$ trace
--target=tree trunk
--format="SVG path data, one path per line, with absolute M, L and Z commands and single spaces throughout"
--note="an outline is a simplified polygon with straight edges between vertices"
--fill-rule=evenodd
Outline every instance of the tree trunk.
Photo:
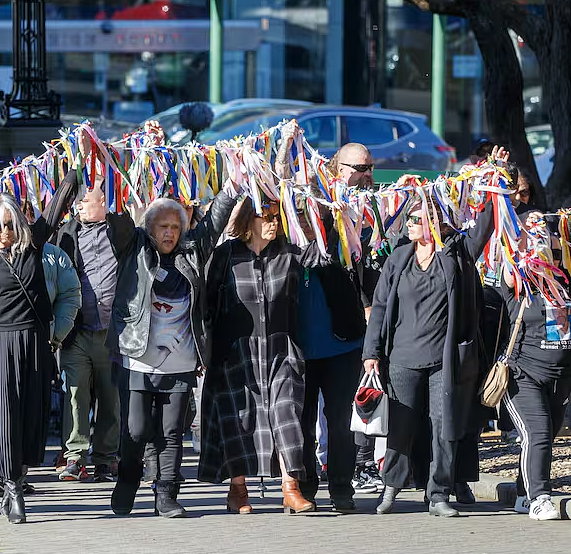
M 571 6 L 569 2 L 547 2 L 552 6 L 546 6 L 546 20 L 549 31 L 545 37 L 546 45 L 535 54 L 538 58 L 542 82 L 543 101 L 546 105 L 553 132 L 555 151 L 554 167 L 547 186 L 547 192 L 550 206 L 555 209 L 561 206 L 571 206 L 571 127 L 571 65 L 569 61 L 569 53 L 571 49 Z
M 515 51 L 514 46 L 505 23 L 494 8 L 493 0 L 465 1 L 465 13 L 478 43 L 484 62 L 485 69 L 484 88 L 487 118 L 495 141 L 509 149 L 512 161 L 516 163 L 520 172 L 526 177 L 534 191 L 537 206 L 544 209 L 546 204 L 544 191 L 541 185 L 530 146 L 526 138 L 523 105 L 523 79 L 520 66 Z

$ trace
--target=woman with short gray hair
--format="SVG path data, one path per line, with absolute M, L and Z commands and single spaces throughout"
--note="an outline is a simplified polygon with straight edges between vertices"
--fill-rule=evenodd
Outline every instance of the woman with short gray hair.
M 170 518 L 186 516 L 185 510 L 177 501 L 182 453 L 182 439 L 185 416 L 192 388 L 196 386 L 196 374 L 208 364 L 209 350 L 204 322 L 205 284 L 204 267 L 226 225 L 235 204 L 236 186 L 228 180 L 207 215 L 194 229 L 190 230 L 186 210 L 176 201 L 164 198 L 154 200 L 147 209 L 140 227 L 136 227 L 129 214 L 107 214 L 109 236 L 118 262 L 116 291 L 106 346 L 122 356 L 123 367 L 129 370 L 129 400 L 128 421 L 123 433 L 117 484 L 111 498 L 112 510 L 119 515 L 127 515 L 131 512 L 142 475 L 145 444 L 153 438 L 158 452 L 157 480 L 155 486 L 155 514 Z M 158 422 L 152 417 L 154 404 Z

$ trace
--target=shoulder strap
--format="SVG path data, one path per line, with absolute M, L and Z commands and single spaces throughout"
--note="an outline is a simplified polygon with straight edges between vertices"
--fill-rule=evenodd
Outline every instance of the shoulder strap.
M 1 254 L 0 257 L 5 262 L 14 278 L 16 279 L 22 290 L 38 321 L 40 328 L 44 334 L 47 332 L 36 309 L 34 304 L 25 287 L 20 277 L 11 263 Z
M 520 310 L 514 326 L 514 329 L 512 333 L 508 347 L 506 351 L 506 358 L 510 357 L 513 351 L 518 333 L 522 322 L 524 310 L 525 310 L 526 306 L 525 300 L 522 300 Z
M 500 316 L 498 325 L 498 329 L 495 346 L 494 350 L 493 361 L 494 362 L 496 361 L 501 333 L 502 326 L 503 322 L 504 309 L 504 305 L 503 302 L 500 306 Z

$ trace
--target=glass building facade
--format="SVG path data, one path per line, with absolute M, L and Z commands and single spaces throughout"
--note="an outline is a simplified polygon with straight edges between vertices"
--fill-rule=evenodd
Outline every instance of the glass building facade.
M 223 95 L 224 101 L 244 97 L 288 98 L 335 104 L 379 104 L 384 107 L 430 114 L 432 16 L 401 0 L 225 0 Z M 103 114 L 109 118 L 138 121 L 178 103 L 208 99 L 209 65 L 209 0 L 54 0 L 47 2 L 47 41 L 50 88 L 61 94 L 63 113 L 92 117 Z M 465 20 L 449 18 L 447 23 L 446 140 L 457 148 L 460 157 L 466 154 L 474 140 L 486 133 L 482 93 L 482 65 L 477 46 Z M 10 1 L 0 0 L 0 90 L 10 91 L 12 55 Z M 540 99 L 537 65 L 528 48 L 514 36 L 525 77 L 527 96 Z M 530 100 L 527 104 L 531 123 L 539 123 L 544 119 L 538 106 Z

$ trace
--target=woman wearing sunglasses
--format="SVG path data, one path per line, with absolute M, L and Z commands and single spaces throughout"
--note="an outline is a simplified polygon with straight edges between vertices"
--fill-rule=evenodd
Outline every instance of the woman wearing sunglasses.
M 245 476 L 275 477 L 281 474 L 284 497 L 284 510 L 288 513 L 313 511 L 315 506 L 301 495 L 299 484 L 305 473 L 303 459 L 303 436 L 301 422 L 304 394 L 304 363 L 296 335 L 298 292 L 298 283 L 302 268 L 329 264 L 329 258 L 321 255 L 315 242 L 303 249 L 287 243 L 284 236 L 279 234 L 279 207 L 277 203 L 266 204 L 261 215 L 257 215 L 248 197 L 237 212 L 231 235 L 239 238 L 225 243 L 215 251 L 209 273 L 207 288 L 208 306 L 212 319 L 213 356 L 205 379 L 202 400 L 201 447 L 199 480 L 211 482 L 231 481 L 227 502 L 228 512 L 248 514 L 252 511 L 245 483 Z
M 432 235 L 427 237 L 423 229 L 428 217 L 418 202 L 409 211 L 406 225 L 410 244 L 398 247 L 386 261 L 375 293 L 364 345 L 363 358 L 366 371 L 380 373 L 382 383 L 390 398 L 389 435 L 382 476 L 386 487 L 376 513 L 384 514 L 392 511 L 397 494 L 407 483 L 416 431 L 421 427 L 425 412 L 429 414 L 431 433 L 431 460 L 426 494 L 430 515 L 449 517 L 460 515 L 448 502 L 454 486 L 457 443 L 465 434 L 471 407 L 474 403 L 479 372 L 478 357 L 479 281 L 474 265 L 493 231 L 493 214 L 491 205 L 487 206 L 477 219 L 476 226 L 463 235 L 443 224 L 441 229 L 444 248 L 437 253 Z M 495 148 L 494 157 L 506 160 L 508 155 L 501 149 Z
M 53 377 L 53 356 L 50 350 L 49 333 L 52 311 L 42 266 L 43 246 L 55 231 L 77 192 L 77 173 L 75 166 L 68 173 L 44 212 L 30 226 L 15 197 L 4 193 L 0 194 L 0 477 L 4 487 L 1 510 L 10 523 L 18 524 L 26 521 L 22 484 L 24 479 L 22 466 L 39 466 L 43 462 L 50 402 L 50 384 Z M 83 161 L 91 150 L 90 139 L 82 131 L 79 141 Z
M 530 519 L 547 520 L 559 519 L 559 513 L 551 498 L 550 476 L 553 441 L 562 425 L 571 388 L 571 307 L 556 305 L 554 301 L 543 296 L 538 290 L 534 290 L 532 302 L 524 309 L 522 321 L 509 362 L 510 372 L 508 390 L 502 401 L 508 412 L 521 439 L 521 448 L 515 510 L 519 513 L 529 514 Z M 561 260 L 561 246 L 558 238 L 546 232 L 539 240 L 523 241 L 522 250 L 526 247 L 545 254 L 555 267 L 560 268 Z M 512 332 L 522 304 L 516 299 L 514 278 L 505 267 L 503 273 L 502 293 L 507 305 Z M 544 221 L 543 214 L 533 211 L 520 215 L 527 230 Z M 558 281 L 569 290 L 562 275 Z

